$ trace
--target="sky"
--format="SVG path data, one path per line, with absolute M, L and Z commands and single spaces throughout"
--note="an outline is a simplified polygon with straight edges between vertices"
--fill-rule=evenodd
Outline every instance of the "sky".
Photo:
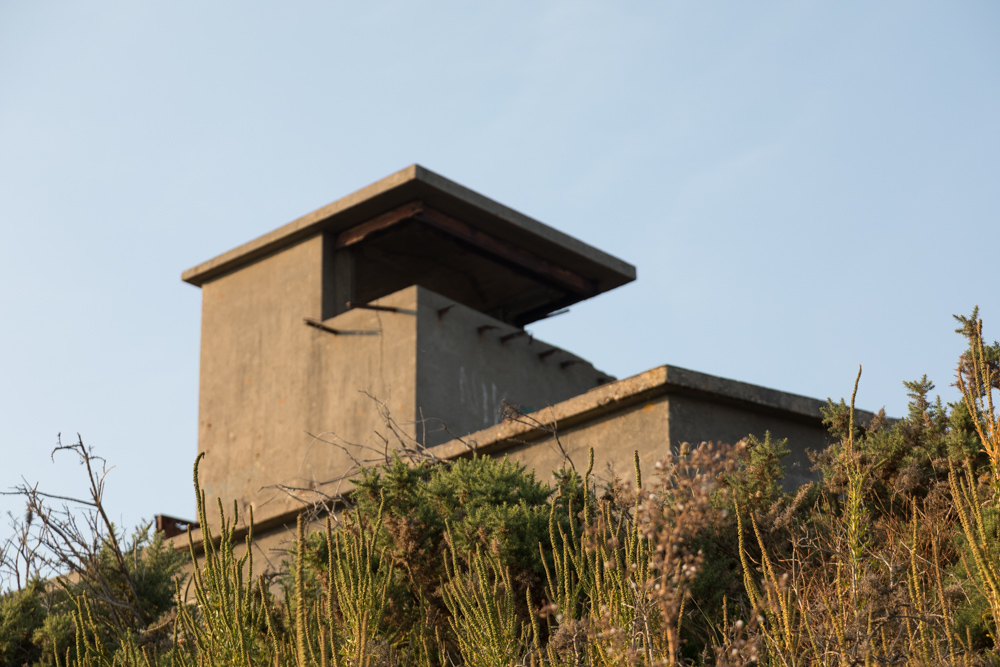
M 980 307 L 988 339 L 1000 338 L 1000 302 L 996 282 L 1000 227 L 1000 4 L 993 2 L 590 2 L 585 0 L 485 3 L 459 2 L 24 2 L 0 2 L 0 489 L 26 481 L 60 493 L 82 493 L 81 470 L 70 457 L 49 458 L 58 434 L 72 442 L 78 434 L 114 467 L 107 479 L 107 505 L 119 524 L 130 527 L 159 513 L 192 517 L 191 468 L 197 449 L 200 291 L 180 281 L 180 272 L 415 162 L 636 265 L 638 281 L 573 307 L 569 313 L 528 327 L 537 337 L 570 350 L 621 379 L 665 363 L 823 399 L 849 396 L 859 363 L 864 367 L 857 405 L 901 417 L 907 408 L 903 381 L 928 375 L 945 401 L 955 401 L 954 365 L 964 346 L 951 315 Z M 0 496 L 0 511 L 20 512 L 17 500 Z

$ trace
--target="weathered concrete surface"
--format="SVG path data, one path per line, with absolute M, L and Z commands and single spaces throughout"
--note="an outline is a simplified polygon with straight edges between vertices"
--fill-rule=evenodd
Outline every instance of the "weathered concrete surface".
M 711 441 L 734 443 L 752 434 L 762 439 L 768 431 L 776 439 L 787 438 L 790 452 L 782 461 L 785 467 L 784 487 L 790 491 L 807 482 L 816 480 L 818 476 L 810 470 L 812 465 L 807 456 L 807 450 L 820 451 L 830 443 L 830 436 L 819 420 L 809 423 L 799 419 L 794 415 L 763 414 L 737 405 L 728 404 L 677 394 L 668 396 L 670 433 L 671 443 Z
M 497 422 L 503 400 L 531 410 L 557 403 L 611 379 L 581 359 L 531 338 L 507 322 L 523 323 L 564 305 L 635 279 L 635 267 L 415 165 L 184 273 L 184 279 L 203 288 L 199 450 L 207 454 L 201 473 L 207 495 L 254 509 L 258 518 L 283 515 L 316 490 L 337 493 L 333 481 L 369 452 L 380 452 L 398 436 L 432 446 Z M 469 284 L 446 298 L 418 285 L 425 277 L 451 293 L 454 274 Z M 448 255 L 450 273 L 436 270 L 440 251 Z M 471 302 L 487 304 L 494 317 L 467 306 Z M 384 422 L 387 414 L 395 420 L 396 431 L 391 435 Z M 415 225 L 426 223 L 438 231 L 424 235 Z M 427 219 L 411 218 L 418 209 Z
M 582 471 L 586 465 L 590 447 L 595 449 L 595 475 L 600 483 L 617 475 L 628 481 L 633 480 L 633 452 L 638 450 L 644 479 L 652 475 L 655 463 L 684 442 L 718 441 L 733 443 L 751 434 L 763 437 L 765 430 L 780 438 L 788 438 L 792 453 L 786 460 L 785 488 L 790 491 L 813 478 L 805 453 L 806 449 L 818 450 L 827 445 L 829 437 L 821 423 L 822 401 L 669 366 L 661 366 L 636 376 L 597 387 L 514 420 L 504 421 L 426 450 L 428 455 L 443 461 L 469 456 L 474 452 L 491 456 L 509 456 L 535 471 L 540 480 L 549 481 L 551 472 L 569 464 Z M 255 533 L 255 562 L 277 568 L 294 534 L 296 517 L 304 505 L 300 502 L 258 518 Z M 454 309 L 454 331 L 442 333 L 432 326 L 433 340 L 447 346 L 448 341 L 469 336 L 469 321 Z M 441 296 L 416 288 L 418 313 L 435 309 L 441 302 Z M 455 377 L 443 372 L 437 381 L 453 383 Z M 323 519 L 312 521 L 309 530 L 323 529 Z M 511 363 L 501 355 L 488 361 L 500 365 Z M 858 410 L 858 419 L 868 421 L 874 415 Z M 480 414 L 471 411 L 464 414 L 475 423 Z M 346 482 L 339 490 L 348 495 L 353 486 Z M 318 499 L 315 495 L 303 494 L 302 500 Z M 458 358 L 476 357 L 466 350 Z M 200 544 L 200 531 L 194 531 L 195 541 Z M 448 389 L 430 387 L 426 391 L 444 391 Z M 435 355 L 436 348 L 423 351 Z
M 303 502 L 348 491 L 350 485 L 337 482 L 361 459 L 376 460 L 398 445 L 397 437 L 443 461 L 472 454 L 509 455 L 534 468 L 541 478 L 570 461 L 579 469 L 593 446 L 598 476 L 631 475 L 632 453 L 638 450 L 645 475 L 655 461 L 683 442 L 736 441 L 750 434 L 789 438 L 788 487 L 810 479 L 805 449 L 821 449 L 828 441 L 820 416 L 821 401 L 664 365 L 618 383 L 578 357 L 530 337 L 518 326 L 564 305 L 634 280 L 634 267 L 414 164 L 395 174 L 186 272 L 182 278 L 203 288 L 199 450 L 207 453 L 200 474 L 207 497 L 255 511 L 262 556 L 287 535 Z M 499 423 L 505 401 L 530 414 Z
M 531 250 L 540 257 L 592 279 L 598 292 L 603 292 L 636 279 L 635 267 L 623 261 L 418 165 L 414 164 L 294 221 L 184 272 L 181 277 L 190 284 L 199 285 L 309 238 L 325 233 L 330 234 L 345 230 L 386 211 L 419 199 L 500 239 Z
M 437 445 L 500 422 L 503 401 L 529 412 L 561 402 L 614 379 L 577 356 L 527 335 L 523 330 L 503 323 L 425 289 L 418 288 L 417 346 L 416 355 L 418 410 L 423 418 L 418 439 L 426 446 Z
M 321 322 L 328 330 L 306 325 L 304 318 L 317 316 L 320 299 L 318 261 L 322 243 L 310 240 L 204 284 L 199 449 L 207 454 L 202 466 L 202 481 L 208 497 L 253 506 L 256 516 L 262 519 L 295 509 L 301 497 L 313 498 L 316 489 L 336 496 L 340 484 L 331 482 L 349 471 L 355 459 L 371 458 L 397 442 L 384 421 L 385 412 L 395 421 L 404 437 L 422 445 L 435 445 L 498 422 L 503 401 L 533 408 L 557 403 L 611 379 L 578 357 L 527 336 L 500 338 L 521 331 L 415 285 L 373 303 L 387 310 L 354 309 Z
M 289 571 L 290 552 L 296 540 L 298 511 L 291 511 L 269 521 L 259 523 L 255 521 L 252 537 L 252 556 L 253 576 L 285 572 Z M 204 567 L 205 559 L 203 536 L 201 530 L 195 529 L 192 533 L 190 542 L 186 534 L 175 537 L 168 541 L 174 549 L 187 555 L 191 554 L 191 543 L 193 542 L 195 557 L 200 567 Z M 233 554 L 238 559 L 245 555 L 247 550 L 246 538 L 248 534 L 248 525 L 241 521 L 235 530 Z M 326 530 L 326 516 L 309 514 L 304 527 L 306 534 Z M 283 596 L 281 582 L 272 579 L 270 589 L 272 594 Z M 188 558 L 180 570 L 183 575 L 190 576 L 194 566 Z M 220 524 L 213 506 L 209 513 L 213 525 Z M 217 548 L 219 542 L 218 531 L 212 530 L 213 541 Z M 189 600 L 194 598 L 193 589 L 185 588 Z M 248 565 L 244 570 L 244 575 L 250 574 Z
M 639 452 L 644 475 L 651 473 L 653 463 L 684 442 L 696 443 L 706 441 L 734 443 L 752 434 L 762 438 L 767 430 L 776 438 L 788 438 L 792 452 L 786 459 L 786 488 L 791 489 L 814 478 L 805 450 L 820 450 L 830 442 L 819 409 L 825 404 L 818 400 L 669 366 L 661 366 L 636 376 L 594 389 L 516 421 L 505 422 L 432 449 L 431 453 L 441 459 L 457 458 L 477 451 L 494 456 L 509 455 L 534 468 L 540 479 L 570 460 L 578 469 L 586 460 L 590 447 L 595 448 L 595 471 L 616 470 L 630 476 L 634 450 Z M 858 411 L 860 420 L 872 419 L 871 413 Z
M 494 451 L 493 456 L 508 455 L 534 470 L 539 480 L 552 480 L 552 472 L 564 466 L 574 467 L 581 475 L 585 471 L 591 446 L 595 449 L 595 477 L 600 482 L 608 482 L 615 474 L 627 480 L 634 480 L 633 465 L 633 452 L 638 450 L 640 454 L 640 465 L 645 476 L 651 474 L 654 463 L 668 454 L 669 405 L 664 395 L 645 401 L 624 405 L 612 412 L 594 414 L 593 419 L 560 429 L 557 424 L 558 440 L 550 434 L 534 442 L 515 442 L 508 448 Z
M 362 392 L 378 396 L 401 423 L 411 423 L 415 417 L 415 366 L 416 327 L 413 316 L 355 309 L 326 322 L 347 333 L 336 336 L 305 324 L 304 319 L 320 317 L 322 238 L 316 237 L 203 285 L 202 351 L 199 418 L 199 450 L 208 453 L 202 465 L 202 481 L 208 496 L 253 505 L 258 518 L 295 507 L 295 499 L 279 491 L 260 489 L 273 483 L 309 489 L 350 466 L 348 453 L 334 446 L 317 443 L 308 435 L 334 431 L 344 442 L 378 445 L 376 432 L 381 425 L 375 403 Z M 415 312 L 413 291 L 384 298 L 381 303 Z

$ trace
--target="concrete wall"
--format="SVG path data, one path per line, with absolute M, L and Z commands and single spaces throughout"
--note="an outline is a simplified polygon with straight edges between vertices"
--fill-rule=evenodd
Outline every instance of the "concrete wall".
M 655 463 L 684 442 L 718 441 L 733 443 L 751 434 L 762 436 L 768 429 L 776 438 L 788 438 L 792 453 L 786 460 L 786 491 L 813 479 L 805 451 L 824 447 L 829 440 L 820 418 L 820 401 L 664 365 L 639 375 L 585 391 L 521 419 L 503 421 L 428 450 L 443 461 L 471 454 L 471 448 L 494 457 L 508 456 L 535 471 L 538 480 L 552 483 L 552 471 L 571 465 L 582 473 L 586 467 L 590 448 L 595 450 L 595 475 L 599 485 L 617 476 L 630 483 L 634 480 L 633 451 L 638 451 L 644 480 L 651 480 Z M 495 350 L 496 340 L 477 340 L 466 317 L 456 317 L 451 332 L 433 328 L 435 345 L 426 354 L 441 354 L 454 348 L 464 361 L 483 354 L 483 373 L 499 366 L 498 378 L 508 371 L 507 351 Z M 278 568 L 295 529 L 295 511 L 303 508 L 299 503 L 280 515 L 257 513 L 255 556 L 258 567 Z M 427 309 L 436 320 L 441 297 L 415 286 L 391 296 L 391 302 L 400 305 L 400 312 L 379 314 L 385 327 L 386 318 L 415 322 L 419 331 Z M 480 415 L 459 403 L 455 413 L 475 421 Z M 327 322 L 342 326 L 350 321 L 341 316 Z M 366 311 L 351 311 L 343 315 L 362 318 Z M 560 376 L 551 368 L 538 377 Z M 320 520 L 311 524 L 311 531 L 324 528 Z M 330 336 L 346 344 L 350 336 Z M 422 391 L 443 392 L 447 389 L 430 387 Z M 334 465 L 332 458 L 316 465 Z M 509 350 L 515 358 L 525 351 Z M 303 500 L 318 499 L 305 492 Z M 870 419 L 869 413 L 861 413 L 860 419 Z M 364 428 L 359 419 L 354 427 Z
M 301 429 L 313 407 L 308 388 L 315 385 L 321 367 L 314 334 L 302 325 L 302 316 L 317 316 L 320 303 L 319 271 L 322 247 L 315 241 L 306 241 L 236 272 L 228 274 L 203 285 L 199 423 L 199 451 L 208 452 L 202 468 L 203 483 L 209 498 L 238 499 L 242 504 L 261 501 L 261 479 L 291 480 L 286 451 L 288 427 Z
M 425 446 L 437 445 L 496 424 L 500 421 L 503 400 L 520 407 L 521 411 L 532 412 L 563 401 L 614 379 L 577 356 L 526 335 L 502 339 L 521 330 L 421 287 L 418 291 L 417 376 L 418 411 L 422 411 L 426 433 Z
M 209 498 L 221 497 L 227 506 L 235 499 L 244 509 L 251 504 L 260 519 L 292 510 L 315 489 L 336 496 L 340 489 L 337 479 L 348 473 L 355 461 L 381 457 L 387 439 L 393 448 L 397 443 L 383 419 L 387 412 L 405 436 L 432 446 L 497 423 L 503 399 L 532 410 L 562 401 L 610 379 L 580 358 L 524 335 L 501 343 L 500 336 L 520 330 L 415 285 L 373 302 L 393 311 L 356 308 L 322 321 L 325 330 L 305 324 L 304 318 L 320 319 L 323 309 L 323 240 L 318 236 L 203 284 L 199 449 L 208 455 L 202 465 L 202 482 Z
M 654 463 L 684 443 L 717 442 L 733 444 L 751 435 L 763 438 L 768 430 L 775 439 L 787 438 L 790 454 L 783 460 L 786 470 L 785 487 L 788 491 L 815 479 L 806 450 L 820 451 L 831 442 L 821 416 L 822 401 L 669 366 L 662 366 L 621 381 L 598 387 L 520 420 L 505 422 L 469 435 L 465 442 L 474 442 L 477 450 L 493 456 L 511 456 L 534 470 L 540 479 L 548 479 L 551 471 L 569 463 L 582 473 L 591 447 L 595 450 L 595 474 L 606 481 L 616 473 L 628 480 L 633 479 L 633 452 L 638 451 L 644 477 L 652 473 Z M 432 449 L 436 457 L 445 459 L 469 455 L 467 444 L 455 441 Z M 870 419 L 872 414 L 858 411 L 860 420 Z
M 349 469 L 350 455 L 338 447 L 317 442 L 308 434 L 326 434 L 326 438 L 382 447 L 375 433 L 384 430 L 375 402 L 361 392 L 367 391 L 385 401 L 393 416 L 404 424 L 415 421 L 415 293 L 403 291 L 380 301 L 386 305 L 397 306 L 410 314 L 390 314 L 367 310 L 352 310 L 325 321 L 328 326 L 347 332 L 337 336 L 306 325 L 302 319 L 321 317 L 322 241 L 318 236 L 203 285 L 199 450 L 208 453 L 202 467 L 203 485 L 209 498 L 220 497 L 228 504 L 234 499 L 244 506 L 253 502 L 257 517 L 277 514 L 297 506 L 297 501 L 280 492 L 261 488 L 275 483 L 312 489 Z
M 666 396 L 661 395 L 650 400 L 629 405 L 618 410 L 558 431 L 558 442 L 552 437 L 495 450 L 493 456 L 509 456 L 534 470 L 538 479 L 552 482 L 552 471 L 571 464 L 581 475 L 586 471 L 590 447 L 595 449 L 594 474 L 599 483 L 607 482 L 617 475 L 628 481 L 634 481 L 633 453 L 638 450 L 640 454 L 640 465 L 644 476 L 652 473 L 654 463 L 668 454 L 669 404 Z
M 805 450 L 817 451 L 826 447 L 830 440 L 829 434 L 817 419 L 810 422 L 787 415 L 768 413 L 700 398 L 673 394 L 669 399 L 670 444 L 675 446 L 682 442 L 698 443 L 704 440 L 733 443 L 752 434 L 762 439 L 768 430 L 775 439 L 787 438 L 791 453 L 782 460 L 786 470 L 784 486 L 788 491 L 816 478 L 810 470 L 811 464 Z
M 563 430 L 559 435 L 560 448 L 554 439 L 547 438 L 537 441 L 494 450 L 491 454 L 495 456 L 508 455 L 534 469 L 539 479 L 549 479 L 551 471 L 560 467 L 565 459 L 563 450 L 581 474 L 586 469 L 589 448 L 595 448 L 595 475 L 606 482 L 615 472 L 630 482 L 633 478 L 633 452 L 638 451 L 644 478 L 653 473 L 655 463 L 684 442 L 695 443 L 707 441 L 733 444 L 752 434 L 762 438 L 767 430 L 776 438 L 788 438 L 791 452 L 783 461 L 786 468 L 785 488 L 790 491 L 815 478 L 805 450 L 821 450 L 829 442 L 828 434 L 818 421 L 811 424 L 774 414 L 763 414 L 750 409 L 677 394 L 664 394 Z
M 281 521 L 263 525 L 255 523 L 252 543 L 253 577 L 264 573 L 288 572 L 289 551 L 293 548 L 297 533 L 297 516 L 293 513 L 287 513 Z M 190 543 L 185 533 L 169 540 L 175 550 L 182 552 L 184 559 L 180 572 L 189 577 L 193 569 L 190 559 Z M 246 554 L 246 524 L 241 522 L 237 527 L 233 552 L 237 560 Z M 205 562 L 201 531 L 196 529 L 193 534 L 197 561 L 200 567 L 204 567 Z M 321 531 L 325 533 L 326 519 L 325 515 L 306 522 L 305 529 L 306 534 Z M 283 591 L 278 581 L 272 579 L 270 591 L 279 597 L 283 596 Z M 212 525 L 218 525 L 217 511 L 210 507 L 209 514 Z M 193 588 L 186 589 L 189 602 L 194 600 Z M 244 577 L 249 573 L 249 568 L 245 566 Z M 218 539 L 218 532 L 213 530 L 213 536 Z

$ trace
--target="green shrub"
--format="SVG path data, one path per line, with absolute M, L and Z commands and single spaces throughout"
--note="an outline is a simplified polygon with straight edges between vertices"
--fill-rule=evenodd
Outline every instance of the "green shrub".
M 788 494 L 780 486 L 788 441 L 750 436 L 734 448 L 703 443 L 669 454 L 643 482 L 637 466 L 634 486 L 619 479 L 598 491 L 592 478 L 593 452 L 586 473 L 558 470 L 552 488 L 512 460 L 476 456 L 448 463 L 411 465 L 396 457 L 361 471 L 349 510 L 328 519 L 326 530 L 306 535 L 302 516 L 278 597 L 252 568 L 252 528 L 242 545 L 236 538 L 236 509 L 226 516 L 219 502 L 220 528 L 212 537 L 195 465 L 195 486 L 206 554 L 193 564 L 188 599 L 176 584 L 178 555 L 145 528 L 126 541 L 109 523 L 71 577 L 46 583 L 35 577 L 21 590 L 0 595 L 0 665 L 268 665 L 378 667 L 700 665 L 998 665 L 1000 627 L 1000 420 L 990 392 L 1000 387 L 1000 345 L 986 345 L 975 313 L 959 320 L 970 347 L 958 362 L 963 401 L 947 405 L 930 397 L 935 386 L 926 378 L 903 384 L 911 401 L 904 418 L 858 423 L 852 401 L 829 402 L 823 416 L 837 442 L 813 457 L 821 480 Z
M 46 612 L 42 604 L 45 583 L 38 579 L 34 579 L 22 590 L 9 592 L 0 597 L 0 663 L 5 667 L 11 667 L 34 663 L 41 658 L 42 649 L 35 641 L 35 633 L 41 629 L 46 620 Z

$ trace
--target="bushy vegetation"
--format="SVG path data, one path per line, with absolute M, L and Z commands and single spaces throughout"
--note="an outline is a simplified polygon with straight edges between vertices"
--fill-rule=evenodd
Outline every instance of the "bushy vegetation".
M 30 510 L 4 555 L 14 582 L 0 600 L 0 663 L 7 665 L 290 665 L 385 666 L 630 665 L 1000 665 L 1000 417 L 992 399 L 1000 384 L 1000 344 L 985 345 L 976 312 L 958 323 L 970 346 L 958 363 L 959 402 L 947 405 L 930 397 L 934 387 L 926 378 L 904 384 L 911 400 L 905 417 L 858 422 L 852 400 L 828 403 L 824 419 L 837 442 L 813 457 L 821 480 L 786 494 L 780 484 L 788 443 L 763 434 L 733 445 L 682 445 L 643 480 L 636 457 L 635 478 L 598 485 L 593 476 L 593 452 L 587 471 L 561 470 L 551 488 L 514 461 L 481 457 L 437 464 L 392 459 L 359 473 L 350 508 L 327 518 L 325 529 L 308 535 L 301 517 L 286 572 L 276 581 L 254 570 L 251 532 L 238 544 L 238 514 L 216 503 L 220 520 L 210 524 L 206 499 L 194 475 L 200 525 L 220 527 L 203 535 L 203 557 L 190 545 L 188 577 L 178 577 L 178 556 L 145 529 L 128 540 L 102 517 L 100 473 L 87 503 L 90 532 L 69 530 L 70 513 L 53 513 L 35 490 L 25 488 Z M 90 466 L 92 455 L 79 444 L 72 448 Z

